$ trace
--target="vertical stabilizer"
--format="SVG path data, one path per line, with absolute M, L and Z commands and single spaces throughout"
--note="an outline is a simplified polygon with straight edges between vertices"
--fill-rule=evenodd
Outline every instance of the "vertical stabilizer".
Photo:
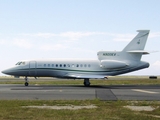
M 137 32 L 139 32 L 133 39 L 122 51 L 123 54 L 126 54 L 125 56 L 127 57 L 125 58 L 131 59 L 136 61 L 140 61 L 141 58 L 144 53 L 145 55 L 144 49 L 148 36 L 150 31 L 148 30 L 137 30 Z
M 124 51 L 128 52 L 126 51 L 139 50 L 144 50 L 145 45 L 150 31 L 148 30 L 137 30 L 137 32 L 140 32 L 136 35 L 135 39 L 134 37 L 133 40 L 122 50 Z
M 115 51 L 100 51 L 97 53 L 99 61 L 100 60 L 118 60 L 123 61 L 127 60 L 134 61 L 140 61 L 140 60 L 142 56 L 142 55 L 147 54 L 149 53 L 145 51 L 144 52 L 144 48 L 148 37 L 150 31 L 148 30 L 137 30 L 137 32 L 139 32 L 132 40 L 123 50 L 119 52 Z

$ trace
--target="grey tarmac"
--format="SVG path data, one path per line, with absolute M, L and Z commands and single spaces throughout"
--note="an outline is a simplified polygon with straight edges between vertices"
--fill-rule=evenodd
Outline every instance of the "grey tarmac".
M 102 86 L 94 85 L 96 86 L 85 87 L 82 85 L 31 85 L 27 87 L 20 84 L 1 84 L 0 87 L 0 100 L 48 100 L 91 100 L 95 99 L 106 100 L 160 100 L 160 85 L 106 85 Z

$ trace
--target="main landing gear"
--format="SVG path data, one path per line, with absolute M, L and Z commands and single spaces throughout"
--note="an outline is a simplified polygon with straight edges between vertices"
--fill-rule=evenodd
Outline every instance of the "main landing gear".
M 89 87 L 90 85 L 89 78 L 85 78 L 87 79 L 84 79 L 84 86 Z
M 85 78 L 87 79 L 84 79 L 84 86 L 89 87 L 90 85 L 90 83 L 89 78 Z M 25 81 L 24 85 L 27 86 L 29 85 L 27 76 L 25 77 Z
M 29 85 L 27 75 L 25 78 L 25 84 L 23 85 L 28 86 Z

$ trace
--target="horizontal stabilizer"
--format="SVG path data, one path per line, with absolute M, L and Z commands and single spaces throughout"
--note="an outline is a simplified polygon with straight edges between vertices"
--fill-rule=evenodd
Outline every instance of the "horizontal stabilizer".
M 151 54 L 147 51 L 141 50 L 133 50 L 131 51 L 127 51 L 128 53 L 141 54 L 145 55 L 146 54 Z

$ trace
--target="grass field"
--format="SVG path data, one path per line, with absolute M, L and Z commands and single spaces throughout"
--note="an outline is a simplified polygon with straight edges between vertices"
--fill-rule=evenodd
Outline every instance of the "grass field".
M 34 100 L 31 101 L 27 100 L 22 101 L 20 100 L 12 100 L 8 101 L 2 100 L 0 102 L 0 119 L 3 120 L 65 120 L 115 120 L 156 120 L 160 119 L 160 107 L 159 109 L 160 102 L 158 101 L 107 101 L 93 100 L 77 101 L 64 101 L 62 100 L 58 101 L 54 101 L 48 100 L 50 101 Z M 82 106 L 93 105 L 97 106 L 97 108 L 89 109 L 69 110 L 64 109 L 60 110 L 46 109 L 30 108 L 26 108 L 23 106 L 36 106 L 44 106 L 45 103 L 45 106 L 55 106 L 53 105 L 60 106 L 77 105 Z M 151 106 L 156 109 L 152 111 L 134 111 L 124 107 L 124 106 L 128 106 L 126 105 L 137 106 Z
M 157 79 L 149 79 L 149 76 L 117 76 L 115 77 L 110 77 L 107 79 L 90 79 L 91 85 L 159 85 L 160 83 L 160 79 L 159 75 Z M 49 78 L 37 78 L 37 80 L 36 80 L 33 78 L 29 78 L 29 83 L 35 85 L 33 84 L 45 85 L 43 84 L 50 85 L 83 85 L 83 79 L 75 79 L 77 80 L 69 79 L 65 79 Z M 24 78 L 5 77 L 0 77 L 0 84 L 24 84 Z
M 93 100 L 58 100 L 23 100 L 0 100 L 0 120 L 65 120 L 118 120 L 156 120 L 160 119 L 160 101 L 105 101 L 101 101 L 97 99 Z M 105 80 L 90 80 L 92 86 L 93 85 L 160 85 L 160 78 L 156 79 L 151 79 L 150 80 L 148 76 L 119 76 L 115 77 L 109 77 L 109 79 Z M 83 80 L 67 80 L 63 79 L 45 78 L 38 78 L 38 80 L 32 79 L 34 78 L 29 78 L 30 80 L 30 84 L 49 85 L 83 85 Z M 97 107 L 98 108 L 87 109 L 85 108 L 77 110 L 70 110 L 66 109 L 56 110 L 52 109 L 28 108 L 24 106 L 87 106 L 89 105 L 93 105 Z M 24 79 L 22 78 L 19 79 L 11 77 L 0 77 L 0 84 L 24 84 Z M 156 109 L 152 110 L 154 111 L 137 111 L 131 110 L 128 108 L 123 107 L 126 106 L 149 106 Z

